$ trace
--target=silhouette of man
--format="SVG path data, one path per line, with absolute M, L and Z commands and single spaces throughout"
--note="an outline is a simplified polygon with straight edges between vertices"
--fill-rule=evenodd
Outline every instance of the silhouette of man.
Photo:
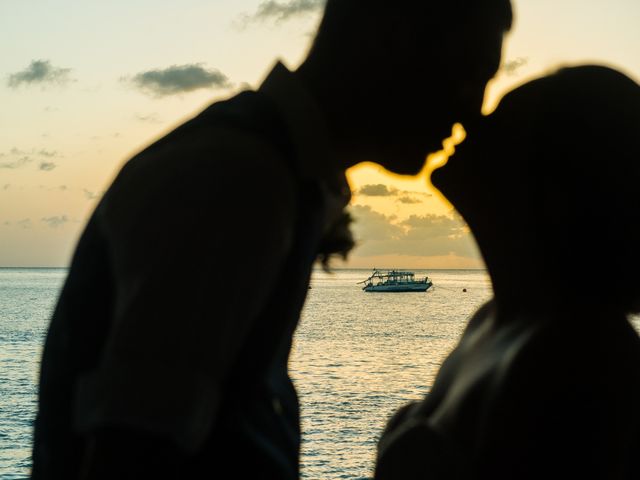
M 509 0 L 401 1 L 391 4 L 378 0 L 330 0 L 309 56 L 294 73 L 278 63 L 257 91 L 249 91 L 212 106 L 127 162 L 95 211 L 79 243 L 48 333 L 42 364 L 38 416 L 35 429 L 33 478 L 175 478 L 218 475 L 222 478 L 297 479 L 300 434 L 296 394 L 287 372 L 287 358 L 315 259 L 347 250 L 350 240 L 343 210 L 349 199 L 344 169 L 366 159 L 401 174 L 415 174 L 422 168 L 426 154 L 439 149 L 454 122 L 478 117 L 486 83 L 498 69 L 503 35 L 512 22 Z
M 640 444 L 640 340 L 627 315 L 640 312 L 640 289 L 637 278 L 640 267 L 640 162 L 640 85 L 619 72 L 598 65 L 567 68 L 525 84 L 504 97 L 496 111 L 474 129 L 445 167 L 433 173 L 433 182 L 447 195 L 468 222 L 482 252 L 493 283 L 495 297 L 474 314 L 458 344 L 444 362 L 426 399 L 403 408 L 393 417 L 380 440 L 376 480 L 442 479 L 569 479 L 628 480 L 640 478 L 638 451 Z

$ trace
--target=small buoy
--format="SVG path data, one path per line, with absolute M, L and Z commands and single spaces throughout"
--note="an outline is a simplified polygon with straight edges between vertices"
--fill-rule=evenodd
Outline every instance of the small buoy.
M 467 289 L 465 288 L 464 287 L 462 291 L 464 292 L 467 292 Z

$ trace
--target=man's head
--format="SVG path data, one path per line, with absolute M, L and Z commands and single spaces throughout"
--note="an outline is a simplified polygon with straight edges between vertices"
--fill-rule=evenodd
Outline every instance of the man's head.
M 486 84 L 499 68 L 503 35 L 511 26 L 512 14 L 509 0 L 397 0 L 393 2 L 381 0 L 328 0 L 324 16 L 309 57 L 301 69 L 310 71 L 306 76 L 321 98 L 339 148 L 355 163 L 359 161 L 376 161 L 395 173 L 416 174 L 422 167 L 427 154 L 440 149 L 442 140 L 450 135 L 453 123 L 467 121 L 479 115 Z

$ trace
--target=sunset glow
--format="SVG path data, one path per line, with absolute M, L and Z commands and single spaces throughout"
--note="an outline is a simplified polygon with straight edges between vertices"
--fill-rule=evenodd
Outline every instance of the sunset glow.
M 0 266 L 67 266 L 80 231 L 100 198 L 126 159 L 215 100 L 226 98 L 247 87 L 256 87 L 278 57 L 294 69 L 305 55 L 323 2 L 308 2 L 308 7 L 267 12 L 260 0 L 186 0 L 182 2 L 86 2 L 66 0 L 50 3 L 4 0 L 0 6 L 0 55 L 3 60 L 0 70 L 0 230 Z M 424 268 L 475 268 L 483 266 L 470 234 L 448 203 L 428 184 L 428 172 L 447 158 L 441 153 L 434 155 L 420 177 L 399 178 L 370 163 L 351 168 L 348 177 L 353 190 L 352 208 L 359 245 L 347 265 L 360 267 L 393 266 Z M 640 3 L 636 0 L 565 0 L 514 0 L 515 26 L 506 40 L 501 71 L 488 87 L 484 111 L 491 111 L 503 93 L 526 80 L 567 63 L 597 62 L 618 67 L 637 80 L 640 76 Z

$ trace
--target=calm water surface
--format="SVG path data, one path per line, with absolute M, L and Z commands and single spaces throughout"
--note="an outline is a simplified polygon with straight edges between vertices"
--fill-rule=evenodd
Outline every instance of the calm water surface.
M 491 295 L 489 279 L 483 271 L 416 271 L 417 276 L 429 275 L 436 286 L 425 293 L 364 293 L 356 283 L 368 277 L 369 271 L 348 270 L 330 274 L 316 272 L 298 331 L 290 368 L 301 398 L 303 438 L 303 477 L 311 479 L 358 479 L 371 477 L 376 441 L 389 415 L 407 401 L 420 398 L 428 392 L 441 362 L 454 345 L 470 314 Z
M 365 479 L 371 477 L 376 440 L 389 414 L 407 401 L 420 398 L 428 392 L 442 360 L 455 344 L 470 314 L 492 294 L 487 274 L 481 271 L 416 271 L 417 275 L 429 274 L 436 286 L 427 293 L 389 294 L 364 293 L 356 283 L 366 278 L 369 272 L 362 270 L 340 270 L 333 274 L 316 271 L 296 337 L 290 368 L 301 398 L 303 438 L 302 472 L 305 479 Z M 41 348 L 49 317 L 66 274 L 64 269 L 0 269 L 0 480 L 27 478 L 30 466 L 31 433 L 36 404 L 36 381 Z
M 30 466 L 31 430 L 36 407 L 36 385 L 38 366 L 43 340 L 51 311 L 67 271 L 60 269 L 0 269 L 0 478 L 4 480 L 26 478 Z

